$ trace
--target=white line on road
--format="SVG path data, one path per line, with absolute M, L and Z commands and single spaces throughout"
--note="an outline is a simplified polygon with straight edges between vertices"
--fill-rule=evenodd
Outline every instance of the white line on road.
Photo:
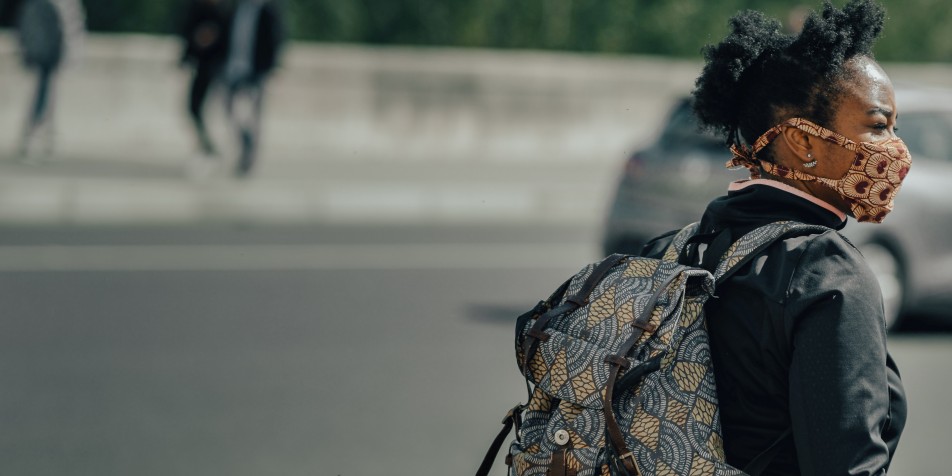
M 594 246 L 587 244 L 563 244 L 372 244 L 258 245 L 95 245 L 69 246 L 46 245 L 0 246 L 0 272 L 75 271 L 207 271 L 312 270 L 456 269 L 572 269 L 597 259 Z

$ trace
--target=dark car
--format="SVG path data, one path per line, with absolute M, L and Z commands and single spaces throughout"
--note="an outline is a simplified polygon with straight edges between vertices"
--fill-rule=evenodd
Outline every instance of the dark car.
M 952 300 L 952 214 L 952 90 L 903 90 L 896 91 L 899 108 L 899 133 L 913 154 L 913 166 L 896 201 L 896 208 L 881 225 L 850 223 L 843 232 L 862 252 L 879 279 L 883 292 L 888 326 L 892 329 L 901 317 L 915 313 L 952 315 L 948 310 Z M 710 200 L 725 193 L 729 182 L 747 177 L 746 170 L 730 171 L 723 166 L 731 156 L 722 139 L 699 130 L 689 100 L 685 97 L 674 105 L 657 139 L 649 146 L 633 154 L 626 162 L 608 214 L 603 241 L 604 252 L 638 253 L 645 242 L 651 238 L 697 220 Z

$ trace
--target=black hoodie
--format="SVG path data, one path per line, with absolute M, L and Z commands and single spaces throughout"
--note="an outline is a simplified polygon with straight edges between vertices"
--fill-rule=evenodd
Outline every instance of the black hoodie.
M 700 233 L 716 233 L 728 229 L 733 240 L 761 225 L 785 219 L 832 228 L 826 233 L 783 239 L 771 245 L 722 284 L 705 307 L 710 338 L 727 462 L 742 468 L 792 427 L 792 436 L 781 440 L 781 449 L 763 475 L 882 475 L 889 466 L 906 419 L 905 396 L 896 366 L 887 351 L 882 298 L 878 282 L 859 251 L 837 232 L 846 225 L 840 217 L 819 205 L 780 188 L 762 184 L 752 184 L 711 202 L 701 220 Z M 670 240 L 669 236 L 656 239 L 645 246 L 644 256 L 659 257 Z

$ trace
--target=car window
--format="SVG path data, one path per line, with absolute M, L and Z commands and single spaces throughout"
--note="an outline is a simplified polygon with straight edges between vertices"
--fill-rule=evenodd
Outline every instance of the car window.
M 681 101 L 673 109 L 661 137 L 662 142 L 669 146 L 695 147 L 720 149 L 724 147 L 722 140 L 712 133 L 700 130 L 691 105 L 690 101 Z
M 949 160 L 952 149 L 952 116 L 946 113 L 938 112 L 909 112 L 900 115 L 898 123 L 899 135 L 907 145 L 913 156 L 922 156 L 934 159 Z

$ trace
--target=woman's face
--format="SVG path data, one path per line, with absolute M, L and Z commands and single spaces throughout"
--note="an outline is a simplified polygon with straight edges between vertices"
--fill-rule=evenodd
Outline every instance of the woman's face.
M 829 128 L 856 142 L 878 142 L 896 137 L 897 110 L 892 83 L 879 65 L 873 60 L 867 57 L 857 57 L 850 60 L 846 65 L 848 72 L 842 86 L 844 90 L 835 106 L 836 109 Z M 817 160 L 817 165 L 810 173 L 818 176 L 837 179 L 846 174 L 855 156 L 853 152 L 830 142 L 820 141 L 815 150 L 814 155 Z M 833 190 L 826 187 L 820 186 L 811 191 L 820 198 L 846 212 L 850 210 L 849 204 Z

